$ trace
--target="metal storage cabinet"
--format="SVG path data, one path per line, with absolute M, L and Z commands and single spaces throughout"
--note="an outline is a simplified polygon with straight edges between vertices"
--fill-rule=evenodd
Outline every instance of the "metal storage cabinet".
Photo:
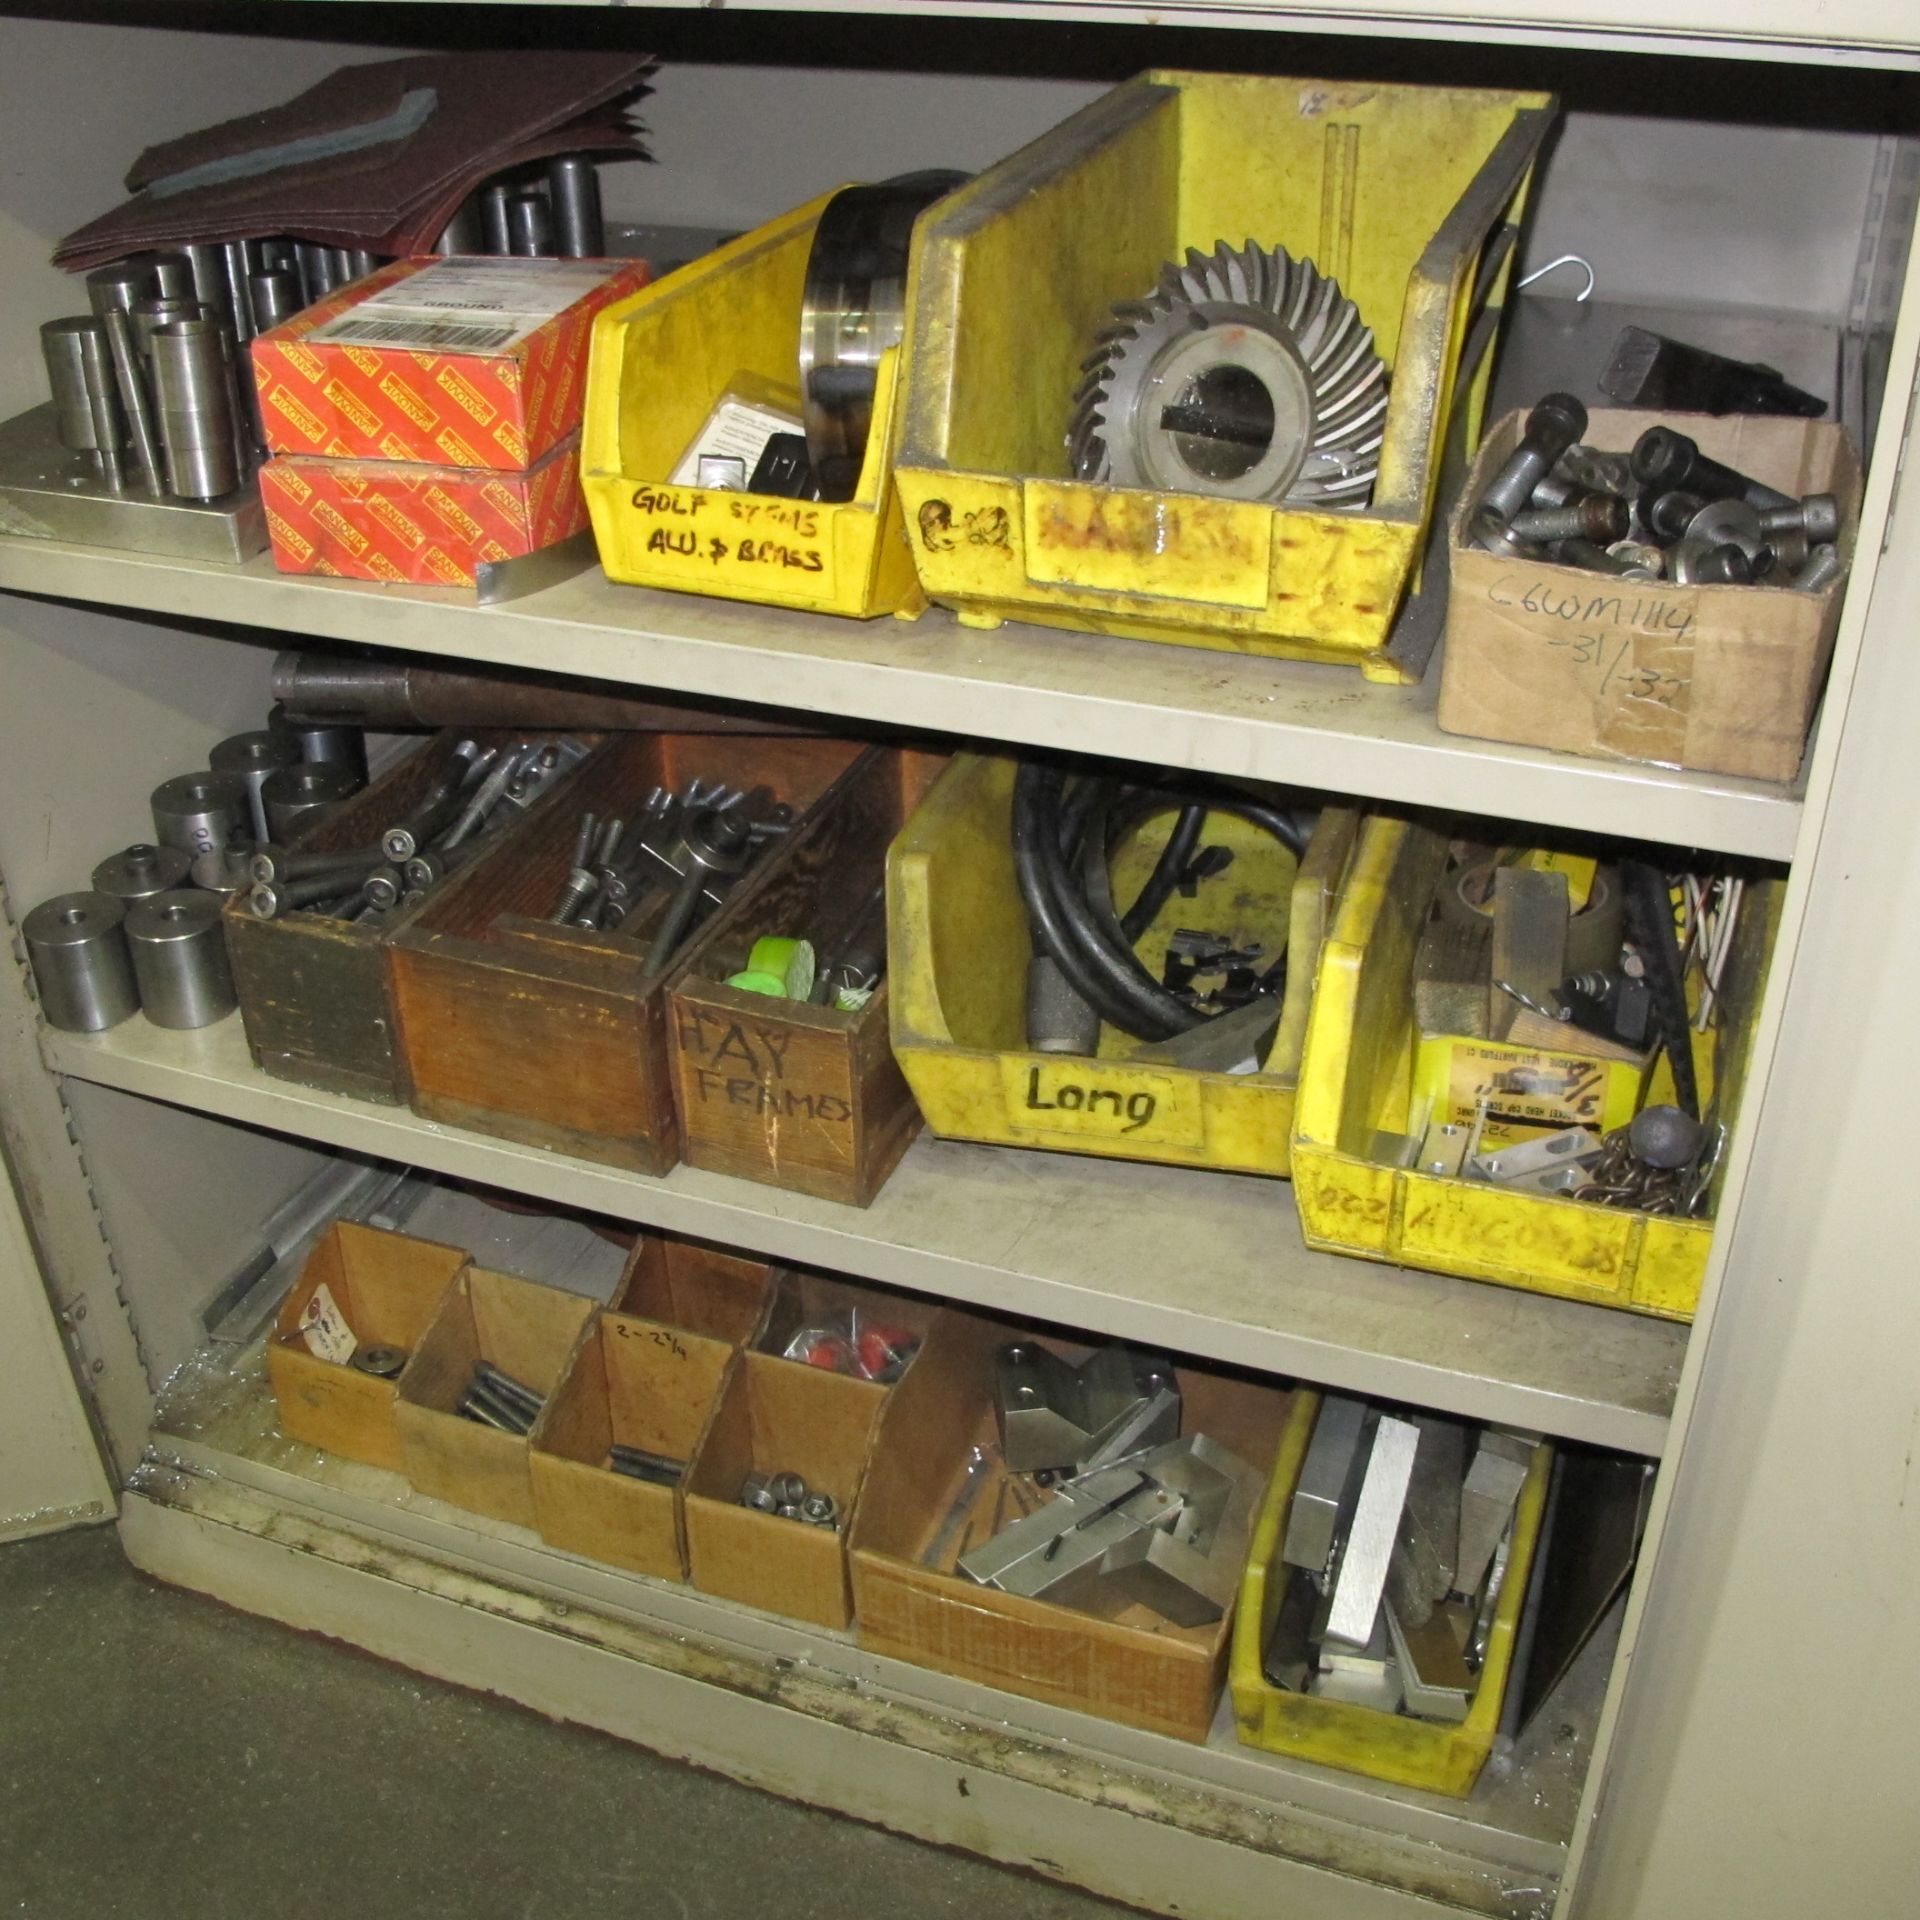
M 1248 1180 L 921 1141 L 867 1214 L 683 1169 L 658 1182 L 457 1133 L 255 1074 L 235 1022 L 195 1036 L 130 1025 L 90 1039 L 41 1030 L 17 965 L 0 966 L 0 1136 L 68 1353 L 104 1436 L 127 1551 L 153 1573 L 815 1801 L 1184 1914 L 1378 1920 L 1448 1911 L 1575 1916 L 1890 1914 L 1920 1909 L 1920 1869 L 1905 1831 L 1920 1694 L 1920 1499 L 1914 1487 L 1920 1193 L 1895 1149 L 1920 1067 L 1908 979 L 1919 928 L 1920 498 L 1901 486 L 1920 327 L 1908 250 L 1916 172 L 1911 140 L 1816 130 L 1838 66 L 1908 134 L 1920 116 L 1920 31 L 1905 0 L 1701 0 L 1684 18 L 1650 0 L 1495 0 L 1453 13 L 1426 0 L 1301 7 L 1251 0 L 1151 9 L 1123 0 L 950 1 L 937 10 L 991 43 L 1006 18 L 1081 21 L 1114 72 L 1161 57 L 1131 21 L 1263 29 L 1271 40 L 1220 39 L 1217 65 L 1442 60 L 1461 45 L 1631 112 L 1643 95 L 1751 99 L 1751 127 L 1573 117 L 1542 192 L 1535 258 L 1580 240 L 1614 275 L 1690 273 L 1725 305 L 1779 304 L 1878 336 L 1850 365 L 1850 393 L 1885 390 L 1857 565 L 1819 736 L 1799 790 L 1600 764 L 1438 734 L 1426 696 L 1331 673 L 1012 628 L 960 637 L 944 615 L 896 631 L 615 589 L 591 575 L 485 614 L 434 598 L 0 537 L 0 861 L 13 918 L 131 834 L 151 785 L 260 711 L 270 650 L 288 632 L 530 665 L 1029 742 L 1091 741 L 1111 752 L 1792 861 L 1789 907 L 1705 1304 L 1694 1329 L 1304 1252 L 1281 1189 Z M 561 1558 L 487 1522 L 425 1511 L 273 1442 L 260 1388 L 207 1348 L 199 1311 L 266 1211 L 341 1149 L 411 1163 L 944 1295 L 1661 1457 L 1656 1509 L 1618 1653 L 1599 1647 L 1567 1721 L 1459 1806 L 1242 1751 L 1226 1729 L 1198 1748 L 1104 1726 L 863 1655 L 847 1641 Z M 1063 116 L 1091 87 L 920 75 L 912 50 L 936 9 L 869 5 L 892 74 L 700 66 L 703 35 L 827 52 L 830 21 L 627 13 L 635 37 L 670 32 L 681 59 L 648 115 L 691 186 L 682 206 L 653 169 L 655 217 L 734 227 L 840 178 L 925 162 L 928 141 L 978 165 Z M 0 26 L 5 268 L 0 278 L 0 412 L 38 397 L 34 324 L 71 306 L 45 242 L 105 204 L 128 157 L 148 140 L 279 98 L 363 49 L 249 37 L 239 8 L 230 34 L 10 19 Z M 107 1498 L 12 1216 L 0 1209 L 5 1429 L 33 1408 L 32 1477 L 0 1480 L 0 1534 L 102 1511 Z M 1715 225 L 1714 193 L 1765 182 Z M 442 39 L 443 15 L 418 7 L 417 38 Z M 1349 36 L 1294 49 L 1290 28 Z M 1634 192 L 1667 165 L 1683 188 Z M 1648 56 L 1608 68 L 1588 48 Z

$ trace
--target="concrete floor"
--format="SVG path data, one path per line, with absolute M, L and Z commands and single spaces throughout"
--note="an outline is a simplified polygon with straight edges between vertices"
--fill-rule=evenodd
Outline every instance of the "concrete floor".
M 916 1920 L 991 1913 L 995 1920 L 1115 1920 L 1120 1908 L 762 1794 L 146 1581 L 129 1568 L 108 1528 L 0 1546 L 0 1913 L 42 1920 L 306 1920 L 735 1920 Z

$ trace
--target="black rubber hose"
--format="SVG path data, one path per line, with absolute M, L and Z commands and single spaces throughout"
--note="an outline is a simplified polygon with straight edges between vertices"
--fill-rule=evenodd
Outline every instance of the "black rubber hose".
M 1104 773 L 1083 775 L 1069 790 L 1067 770 L 1057 765 L 1026 761 L 1017 772 L 1013 800 L 1012 836 L 1017 878 L 1028 913 L 1035 951 L 1051 956 L 1077 993 L 1107 1022 L 1146 1040 L 1165 1039 L 1203 1024 L 1206 1017 L 1154 979 L 1133 952 L 1135 942 L 1164 907 L 1193 856 L 1209 811 L 1230 812 L 1278 838 L 1298 857 L 1304 850 L 1304 836 L 1290 815 L 1239 793 L 1177 787 L 1125 787 Z M 1181 816 L 1139 897 L 1123 918 L 1114 910 L 1108 861 L 1111 845 L 1136 821 L 1168 809 Z M 1261 982 L 1263 990 L 1285 978 L 1285 948 Z

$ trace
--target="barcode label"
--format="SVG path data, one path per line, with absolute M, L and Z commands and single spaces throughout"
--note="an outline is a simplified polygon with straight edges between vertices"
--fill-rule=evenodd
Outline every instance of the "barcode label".
M 350 312 L 316 330 L 310 339 L 316 343 L 395 348 L 414 352 L 487 354 L 500 352 L 522 337 L 528 329 L 521 326 L 430 320 L 371 319 Z

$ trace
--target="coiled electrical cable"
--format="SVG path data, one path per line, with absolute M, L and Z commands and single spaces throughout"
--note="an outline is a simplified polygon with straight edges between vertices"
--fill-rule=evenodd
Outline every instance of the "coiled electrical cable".
M 1027 761 L 1017 771 L 1013 798 L 1012 837 L 1017 876 L 1036 951 L 1052 957 L 1073 989 L 1107 1022 L 1145 1041 L 1166 1039 L 1201 1025 L 1209 1016 L 1153 978 L 1133 950 L 1191 866 L 1208 813 L 1229 813 L 1273 835 L 1298 858 L 1305 848 L 1303 831 L 1283 809 L 1229 789 L 1178 781 L 1130 781 L 1104 771 L 1088 771 L 1071 780 L 1063 763 Z M 1112 850 L 1143 820 L 1173 809 L 1180 816 L 1140 895 L 1122 915 L 1113 900 L 1109 862 Z M 1285 951 L 1261 978 L 1260 991 L 1277 992 L 1284 977 Z

